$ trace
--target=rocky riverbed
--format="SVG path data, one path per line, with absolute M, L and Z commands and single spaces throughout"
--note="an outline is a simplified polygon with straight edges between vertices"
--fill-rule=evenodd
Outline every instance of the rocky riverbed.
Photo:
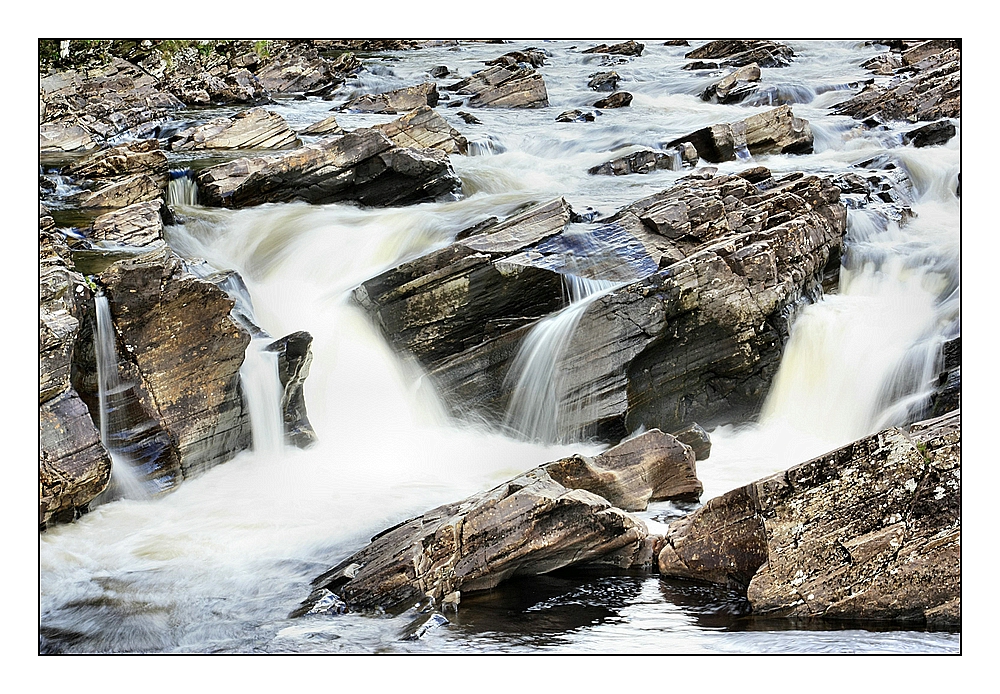
M 353 41 L 42 41 L 40 56 L 40 649 L 45 652 L 617 651 L 624 636 L 632 649 L 661 652 L 857 650 L 954 651 L 961 627 L 961 368 L 959 240 L 961 48 L 954 40 L 863 41 L 385 42 Z

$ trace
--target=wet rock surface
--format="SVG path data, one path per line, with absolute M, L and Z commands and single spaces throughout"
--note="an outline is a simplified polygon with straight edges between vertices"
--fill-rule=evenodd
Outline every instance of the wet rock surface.
M 312 337 L 308 332 L 300 331 L 279 339 L 268 345 L 266 349 L 278 354 L 278 375 L 283 391 L 281 401 L 282 416 L 286 442 L 300 448 L 307 448 L 315 443 L 318 438 L 308 419 L 303 389 L 312 361 Z
M 633 40 L 628 41 L 611 45 L 603 44 L 581 51 L 586 54 L 603 54 L 632 56 L 640 56 L 646 46 Z
M 345 132 L 338 123 L 334 114 L 322 120 L 317 122 L 299 131 L 299 135 L 339 135 Z
M 708 86 L 701 96 L 702 100 L 725 104 L 738 103 L 757 92 L 761 76 L 760 67 L 755 63 L 751 63 L 733 71 L 721 80 Z
M 725 583 L 745 588 L 755 614 L 789 617 L 913 621 L 931 624 L 957 624 L 960 619 L 960 413 L 956 411 L 945 416 L 915 424 L 907 432 L 896 427 L 862 439 L 840 449 L 714 499 L 693 514 L 671 524 L 657 562 L 662 575 Z
M 569 566 L 598 563 L 621 569 L 648 567 L 654 542 L 642 521 L 587 489 L 598 489 L 638 509 L 645 508 L 646 499 L 663 495 L 700 493 L 700 484 L 694 476 L 692 451 L 669 435 L 651 431 L 593 458 L 575 456 L 535 468 L 499 486 L 458 503 L 445 505 L 387 530 L 373 538 L 371 544 L 313 580 L 313 593 L 292 616 L 315 613 L 318 604 L 339 599 L 352 611 L 385 611 L 396 614 L 418 604 L 457 604 L 462 594 L 491 589 L 511 577 L 542 574 Z
M 384 113 L 394 114 L 401 112 L 407 112 L 423 106 L 436 106 L 438 102 L 438 94 L 436 84 L 431 82 L 377 94 L 366 94 L 353 98 L 340 107 L 341 110 L 357 112 Z
M 169 210 L 161 199 L 137 203 L 99 216 L 92 224 L 88 234 L 89 238 L 98 241 L 111 242 L 128 246 L 146 246 L 163 241 L 163 231 L 165 219 L 169 219 Z
M 593 175 L 612 175 L 645 174 L 659 169 L 680 170 L 685 166 L 693 166 L 699 156 L 693 146 L 686 143 L 666 152 L 659 152 L 652 150 L 644 150 L 614 159 L 598 166 L 593 167 L 587 171 Z
M 668 142 L 666 148 L 689 142 L 697 149 L 699 156 L 710 162 L 732 161 L 738 158 L 747 158 L 751 155 L 787 153 L 809 153 L 813 151 L 813 135 L 807 120 L 795 117 L 790 107 L 786 105 L 742 120 L 708 127 Z
M 606 71 L 591 74 L 587 86 L 596 91 L 603 92 L 612 92 L 616 91 L 618 83 L 621 79 L 617 72 L 613 71 Z
M 633 98 L 632 94 L 625 92 L 615 92 L 607 97 L 600 99 L 593 104 L 595 108 L 612 109 L 625 107 L 630 105 Z

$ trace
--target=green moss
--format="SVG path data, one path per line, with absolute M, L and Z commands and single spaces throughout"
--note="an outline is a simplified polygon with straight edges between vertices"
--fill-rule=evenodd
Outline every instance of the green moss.
M 262 40 L 254 42 L 254 51 L 260 60 L 265 60 L 269 58 L 271 41 Z

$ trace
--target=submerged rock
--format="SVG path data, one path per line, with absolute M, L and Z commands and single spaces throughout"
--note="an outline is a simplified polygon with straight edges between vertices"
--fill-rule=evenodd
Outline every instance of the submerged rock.
M 287 149 L 299 146 L 300 142 L 283 117 L 271 111 L 261 108 L 253 108 L 234 114 L 233 118 L 225 117 L 215 118 L 202 125 L 192 127 L 178 133 L 169 139 L 169 148 L 174 151 L 205 149 Z
M 946 120 L 936 122 L 926 125 L 908 132 L 903 135 L 903 144 L 913 144 L 914 147 L 926 147 L 945 144 L 955 136 L 957 131 L 955 126 L 950 122 Z
M 591 73 L 587 86 L 596 91 L 607 92 L 612 92 L 616 91 L 620 77 L 617 72 L 610 71 Z
M 373 95 L 368 93 L 349 100 L 339 110 L 359 112 L 384 113 L 392 114 L 410 111 L 419 107 L 436 106 L 438 102 L 438 94 L 436 84 L 432 82 Z
M 758 40 L 737 40 L 725 39 L 710 42 L 685 54 L 685 58 L 701 60 L 705 59 L 721 61 L 717 64 L 722 66 L 739 67 L 755 63 L 762 67 L 771 68 L 786 67 L 794 57 L 794 52 L 789 46 L 772 41 Z
M 630 40 L 625 42 L 613 45 L 603 44 L 581 51 L 586 54 L 605 54 L 634 56 L 641 56 L 646 45 Z
M 460 182 L 448 162 L 447 155 L 439 149 L 415 149 L 397 146 L 381 129 L 357 129 L 342 137 L 304 146 L 285 154 L 240 159 L 203 170 L 197 176 L 200 198 L 203 204 L 239 208 L 270 202 L 301 200 L 315 204 L 354 200 L 366 205 L 399 205 L 431 199 L 458 189 Z M 435 134 L 422 132 L 414 136 L 429 137 Z
M 681 490 L 682 495 L 700 493 L 690 449 L 660 431 L 652 431 L 593 458 L 575 456 L 535 468 L 510 481 L 458 503 L 445 505 L 374 536 L 372 543 L 313 581 L 314 592 L 292 616 L 307 614 L 316 603 L 333 593 L 353 611 L 386 611 L 397 614 L 419 603 L 457 603 L 462 593 L 491 589 L 509 577 L 542 574 L 569 566 L 597 563 L 624 569 L 649 565 L 653 543 L 644 522 L 588 489 L 599 489 L 639 510 L 650 497 Z
M 795 117 L 790 107 L 786 105 L 736 122 L 707 127 L 667 143 L 666 148 L 689 142 L 696 148 L 700 157 L 710 162 L 730 161 L 754 155 L 788 153 L 802 154 L 813 152 L 813 135 L 807 120 Z
M 474 107 L 537 108 L 549 105 L 547 93 L 542 75 L 533 69 L 514 66 L 500 65 L 488 68 L 446 88 L 461 95 L 470 95 L 466 105 Z
M 595 108 L 613 109 L 625 107 L 630 105 L 633 98 L 632 94 L 625 92 L 615 92 L 607 97 L 600 99 L 593 104 Z
M 558 115 L 555 120 L 558 122 L 593 122 L 595 119 L 595 114 L 592 112 L 586 112 L 576 109 L 577 110 L 566 111 Z
M 488 66 L 500 65 L 510 67 L 516 67 L 520 64 L 527 64 L 534 68 L 541 67 L 545 62 L 545 55 L 543 51 L 533 48 L 529 48 L 524 51 L 513 51 L 505 54 L 497 58 L 484 62 Z
M 695 513 L 671 524 L 657 562 L 662 575 L 730 585 L 745 590 L 754 613 L 767 616 L 913 621 L 930 624 L 960 623 L 960 457 L 961 419 L 957 411 L 946 416 L 916 424 L 906 431 L 893 427 L 825 455 L 713 499 Z

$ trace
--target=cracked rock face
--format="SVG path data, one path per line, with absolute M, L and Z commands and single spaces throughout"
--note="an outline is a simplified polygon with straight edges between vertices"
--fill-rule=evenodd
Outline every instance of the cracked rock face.
M 536 108 L 548 106 L 548 96 L 542 75 L 532 68 L 501 64 L 489 68 L 445 88 L 461 95 L 469 95 L 468 106 L 473 107 Z
M 232 118 L 226 117 L 215 118 L 204 124 L 183 130 L 170 138 L 169 145 L 172 151 L 180 151 L 202 149 L 287 149 L 295 147 L 301 143 L 282 117 L 276 113 L 262 108 L 252 108 L 235 114 Z
M 761 67 L 774 68 L 787 66 L 794 57 L 794 52 L 789 46 L 772 41 L 756 40 L 731 40 L 724 39 L 709 42 L 685 54 L 685 58 L 719 60 L 718 65 L 736 67 L 745 66 L 755 62 Z
M 592 458 L 575 456 L 535 468 L 497 487 L 454 504 L 445 505 L 389 529 L 373 538 L 371 544 L 313 581 L 314 592 L 293 615 L 343 610 L 401 612 L 420 602 L 457 603 L 462 592 L 487 590 L 514 576 L 537 575 L 578 564 L 602 564 L 624 568 L 649 566 L 654 541 L 643 522 L 615 505 L 619 503 L 642 511 L 650 498 L 687 498 L 700 492 L 691 449 L 669 435 L 653 430 Z
M 689 142 L 696 148 L 700 157 L 710 162 L 734 161 L 746 153 L 756 156 L 764 154 L 802 154 L 813 152 L 813 135 L 807 120 L 795 117 L 789 105 L 784 106 L 731 123 L 710 126 L 671 141 L 664 146 L 671 147 Z
M 960 475 L 960 411 L 945 416 L 913 425 L 908 432 L 895 428 L 864 438 L 840 449 L 714 499 L 693 514 L 671 524 L 657 562 L 662 575 L 728 584 L 745 589 L 755 614 L 789 617 L 911 621 L 951 625 L 960 621 L 960 529 L 961 490 Z

